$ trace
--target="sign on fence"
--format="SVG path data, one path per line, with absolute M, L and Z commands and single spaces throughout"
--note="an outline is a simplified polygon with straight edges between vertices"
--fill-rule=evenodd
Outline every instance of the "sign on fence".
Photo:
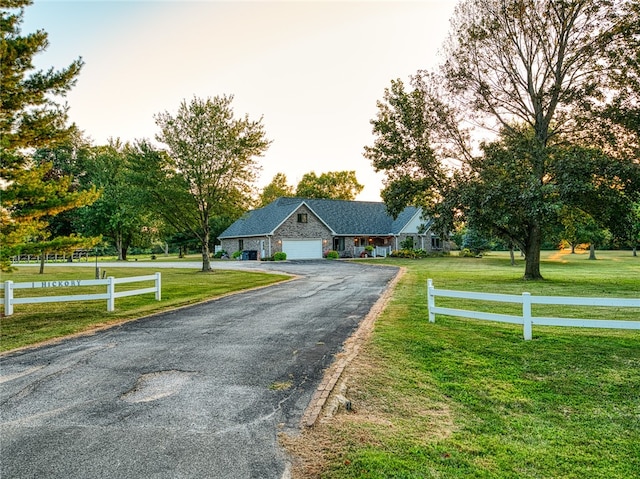
M 606 328 L 617 329 L 640 329 L 640 321 L 608 320 L 557 318 L 532 316 L 531 306 L 535 304 L 589 306 L 620 307 L 640 308 L 640 299 L 612 298 L 565 297 L 543 296 L 533 296 L 527 292 L 520 295 L 468 292 L 437 289 L 433 286 L 432 280 L 428 278 L 427 287 L 429 322 L 435 322 L 435 315 L 439 314 L 523 325 L 523 335 L 525 340 L 532 340 L 532 325 L 571 327 Z M 497 302 L 517 303 L 522 304 L 522 316 L 517 316 L 441 307 L 435 305 L 435 296 Z
M 27 304 L 57 302 L 107 300 L 107 312 L 115 311 L 115 299 L 121 297 L 151 293 L 155 293 L 155 297 L 157 301 L 161 300 L 161 273 L 158 272 L 152 275 L 123 278 L 109 277 L 105 279 L 87 280 L 58 280 L 15 283 L 7 281 L 0 285 L 0 289 L 4 289 L 4 316 L 12 315 L 15 304 Z M 106 292 L 104 293 L 51 296 L 25 297 L 15 298 L 14 291 L 18 289 L 37 289 L 41 288 L 52 289 L 84 287 L 87 286 L 106 286 Z M 115 288 L 117 284 L 140 282 L 154 281 L 154 286 L 146 288 L 116 292 Z

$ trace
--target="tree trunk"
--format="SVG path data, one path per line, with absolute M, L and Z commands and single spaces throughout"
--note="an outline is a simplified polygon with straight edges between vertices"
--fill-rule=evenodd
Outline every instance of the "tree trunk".
M 204 233 L 202 240 L 202 272 L 210 272 L 211 270 L 210 258 L 209 245 L 209 238 L 210 234 L 207 229 Z
M 44 274 L 45 260 L 45 253 L 43 250 L 40 255 L 40 265 L 39 274 Z
M 127 259 L 128 249 L 131 244 L 131 235 L 127 235 L 129 236 L 123 236 L 122 239 L 121 247 L 122 247 L 121 255 L 123 259 L 123 261 L 127 261 Z
M 124 261 L 126 256 L 126 252 L 123 256 L 123 237 L 121 232 L 117 232 L 115 238 L 116 248 L 118 256 L 117 260 L 120 261 Z
M 637 257 L 637 248 L 638 247 L 634 246 L 633 245 L 632 252 L 633 257 Z
M 591 242 L 589 249 L 590 249 L 589 260 L 596 260 L 595 249 L 595 245 L 592 243 Z
M 529 237 L 525 247 L 526 247 L 525 256 L 525 271 L 523 279 L 528 280 L 534 280 L 543 279 L 543 278 L 540 272 L 540 256 L 542 240 L 540 225 L 534 225 L 529 228 Z
M 575 254 L 575 245 L 573 242 L 571 245 L 571 254 Z
M 510 256 L 511 266 L 515 266 L 515 260 L 514 249 L 513 245 L 510 245 Z
M 168 242 L 165 241 L 163 246 L 164 252 L 164 256 L 168 256 L 169 254 L 169 247 Z

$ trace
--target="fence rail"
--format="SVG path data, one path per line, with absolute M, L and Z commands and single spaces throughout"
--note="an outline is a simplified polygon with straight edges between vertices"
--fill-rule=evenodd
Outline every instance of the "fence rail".
M 161 273 L 158 272 L 152 275 L 122 278 L 109 277 L 105 279 L 87 280 L 55 280 L 14 283 L 8 280 L 0 284 L 0 290 L 4 290 L 4 316 L 11 316 L 14 311 L 14 305 L 21 304 L 31 304 L 57 302 L 107 300 L 107 312 L 115 311 L 115 298 L 151 293 L 155 293 L 155 297 L 157 301 L 161 300 Z M 52 296 L 14 297 L 14 290 L 23 289 L 51 289 L 81 287 L 89 287 L 92 286 L 106 286 L 106 293 L 100 293 Z M 154 281 L 154 286 L 150 287 L 116 292 L 115 288 L 116 284 L 122 284 L 146 281 Z
M 431 279 L 427 280 L 427 289 L 429 322 L 435 322 L 435 315 L 439 314 L 483 320 L 523 325 L 523 335 L 525 340 L 532 340 L 532 325 L 549 326 L 624 329 L 640 329 L 640 321 L 612 320 L 580 319 L 545 317 L 532 316 L 531 308 L 532 304 L 551 305 L 620 307 L 640 308 L 640 299 L 614 298 L 566 297 L 542 296 L 533 296 L 527 292 L 520 295 L 470 292 L 436 289 Z M 435 298 L 439 296 L 443 297 L 522 304 L 522 315 L 518 316 L 442 307 L 436 306 Z

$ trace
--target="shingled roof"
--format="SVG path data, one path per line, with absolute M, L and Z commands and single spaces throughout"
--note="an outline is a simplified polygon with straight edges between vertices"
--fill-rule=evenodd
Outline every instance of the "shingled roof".
M 388 214 L 384 203 L 378 202 L 351 201 L 324 199 L 289 198 L 282 197 L 262 208 L 250 211 L 234 223 L 221 234 L 219 238 L 247 237 L 271 235 L 293 213 L 304 204 L 331 230 L 334 235 L 345 236 L 380 236 L 397 235 L 420 210 L 415 207 L 406 207 L 395 220 Z

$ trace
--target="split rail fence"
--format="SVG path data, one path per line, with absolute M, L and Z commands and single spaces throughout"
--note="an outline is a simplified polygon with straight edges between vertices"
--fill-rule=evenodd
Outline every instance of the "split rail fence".
M 122 278 L 109 277 L 105 279 L 86 280 L 72 279 L 68 280 L 40 281 L 15 283 L 11 280 L 0 284 L 0 289 L 4 290 L 4 316 L 11 316 L 14 311 L 14 305 L 23 304 L 78 301 L 107 300 L 107 311 L 111 312 L 115 310 L 115 298 L 151 293 L 155 293 L 156 301 L 161 301 L 161 273 L 158 272 L 152 275 Z M 14 291 L 20 289 L 52 289 L 76 287 L 89 287 L 91 286 L 106 286 L 106 292 L 102 293 L 67 295 L 59 296 L 15 297 Z M 141 282 L 154 281 L 154 286 L 150 287 L 116 292 L 116 285 L 128 283 Z
M 474 319 L 523 325 L 523 335 L 525 340 L 532 340 L 532 325 L 545 326 L 625 329 L 633 329 L 640 330 L 640 321 L 617 320 L 577 319 L 533 316 L 531 306 L 535 304 L 540 305 L 556 305 L 628 308 L 640 308 L 640 299 L 543 296 L 534 296 L 525 291 L 522 295 L 468 292 L 439 289 L 435 288 L 431 279 L 427 279 L 427 287 L 429 322 L 435 322 L 435 315 L 440 314 Z M 522 315 L 511 315 L 467 310 L 436 306 L 435 297 L 446 297 L 484 301 L 522 304 Z

